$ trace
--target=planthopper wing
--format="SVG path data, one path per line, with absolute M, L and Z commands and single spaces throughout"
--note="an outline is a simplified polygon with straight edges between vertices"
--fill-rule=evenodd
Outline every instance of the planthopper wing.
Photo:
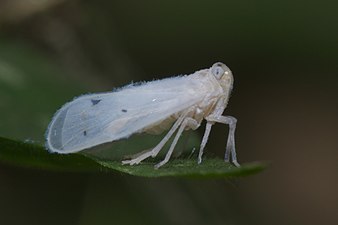
M 143 129 L 154 124 L 158 123 L 172 115 L 190 107 L 201 101 L 208 92 L 207 85 L 200 79 L 196 79 L 195 75 L 191 75 L 164 79 L 135 85 L 130 85 L 114 92 L 83 95 L 66 104 L 56 113 L 49 126 L 46 135 L 47 140 L 46 146 L 51 152 L 66 153 L 77 152 L 104 143 L 126 138 L 135 133 L 139 132 Z

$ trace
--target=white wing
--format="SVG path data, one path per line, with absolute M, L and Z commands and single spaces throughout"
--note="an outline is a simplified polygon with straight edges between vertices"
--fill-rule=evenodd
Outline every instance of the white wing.
M 206 79 L 199 79 L 202 77 L 194 75 L 170 78 L 149 82 L 134 86 L 131 85 L 111 93 L 92 94 L 81 96 L 66 104 L 56 113 L 50 124 L 46 134 L 47 138 L 46 146 L 51 152 L 68 153 L 75 152 L 104 143 L 128 137 L 144 128 L 161 121 L 173 114 L 188 108 L 193 105 L 197 104 L 209 91 Z

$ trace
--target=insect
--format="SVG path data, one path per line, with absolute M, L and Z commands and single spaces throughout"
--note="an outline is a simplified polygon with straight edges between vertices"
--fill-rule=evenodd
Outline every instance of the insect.
M 173 77 L 160 80 L 129 85 L 112 92 L 83 95 L 64 105 L 54 116 L 46 132 L 46 146 L 49 151 L 63 154 L 77 152 L 105 143 L 127 138 L 134 134 L 139 133 L 159 134 L 165 131 L 169 130 L 162 140 L 151 150 L 129 160 L 122 161 L 122 163 L 131 165 L 138 164 L 147 158 L 156 156 L 172 136 L 176 134 L 164 159 L 154 166 L 159 168 L 168 162 L 183 131 L 190 129 L 194 130 L 200 127 L 202 120 L 206 119 L 206 127 L 199 151 L 198 163 L 202 162 L 203 151 L 207 142 L 213 124 L 220 123 L 230 125 L 225 154 L 225 161 L 230 161 L 230 154 L 233 165 L 239 166 L 236 158 L 235 143 L 235 132 L 237 120 L 231 116 L 222 116 L 227 105 L 233 85 L 233 75 L 229 68 L 221 62 L 213 64 L 211 68 L 197 71 L 193 74 Z

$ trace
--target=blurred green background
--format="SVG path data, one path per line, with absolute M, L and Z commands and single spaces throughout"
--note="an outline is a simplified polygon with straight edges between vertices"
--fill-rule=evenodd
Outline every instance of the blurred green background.
M 316 224 L 338 224 L 338 139 L 338 100 L 338 3 L 334 1 L 198 1 L 162 1 L 148 0 L 142 1 L 28 0 L 2 0 L 0 4 L 0 136 L 43 144 L 44 132 L 53 114 L 62 104 L 83 93 L 106 91 L 133 81 L 157 79 L 179 74 L 188 74 L 199 69 L 210 67 L 215 61 L 222 61 L 233 70 L 235 81 L 234 89 L 226 114 L 235 116 L 238 120 L 237 135 L 237 151 L 240 162 L 267 160 L 272 162 L 271 166 L 261 174 L 236 180 L 147 179 L 118 174 L 59 173 L 0 165 L 0 224 L 76 224 L 80 225 L 95 224 Z M 221 157 L 225 150 L 227 127 L 216 124 L 206 150 Z

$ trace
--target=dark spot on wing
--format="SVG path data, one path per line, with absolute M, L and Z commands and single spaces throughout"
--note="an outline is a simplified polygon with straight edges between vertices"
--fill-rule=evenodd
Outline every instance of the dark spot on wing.
M 83 134 L 85 136 L 87 136 L 87 131 L 84 131 Z
M 125 109 L 120 110 L 123 112 L 127 112 L 127 110 Z
M 102 99 L 91 99 L 92 104 L 94 105 L 98 104 L 101 100 Z

